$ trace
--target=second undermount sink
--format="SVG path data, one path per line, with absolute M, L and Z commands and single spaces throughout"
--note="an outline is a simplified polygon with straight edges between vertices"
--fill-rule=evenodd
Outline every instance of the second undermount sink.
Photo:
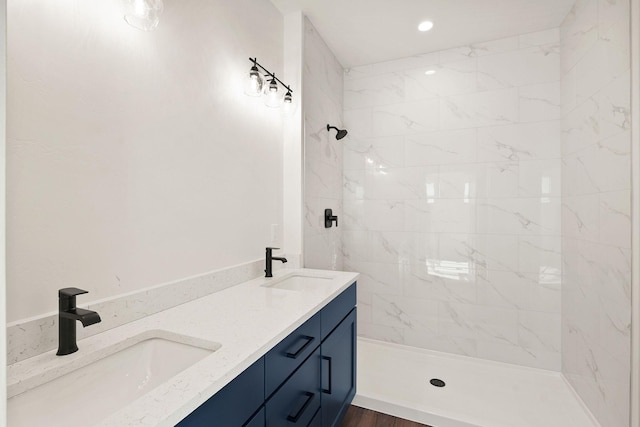
M 304 291 L 313 290 L 314 287 L 327 285 L 333 278 L 329 277 L 315 276 L 296 274 L 278 278 L 261 286 L 268 288 L 285 290 L 296 291 Z
M 8 399 L 8 425 L 14 427 L 31 426 L 81 426 L 94 425 L 217 350 L 222 346 L 218 343 L 183 338 L 182 336 L 158 332 L 144 334 L 129 340 L 132 344 L 50 381 Z

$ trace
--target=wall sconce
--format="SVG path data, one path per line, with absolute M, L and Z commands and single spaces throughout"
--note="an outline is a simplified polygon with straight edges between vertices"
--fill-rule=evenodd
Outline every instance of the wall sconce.
M 272 73 L 257 62 L 257 58 L 249 58 L 253 65 L 250 70 L 245 86 L 245 93 L 250 96 L 258 97 L 264 95 L 265 99 L 265 105 L 272 108 L 276 108 L 284 104 L 285 108 L 292 104 L 292 92 L 291 88 L 280 80 Z M 283 91 L 279 90 L 278 83 L 287 90 L 284 96 L 280 95 Z M 259 68 L 263 70 L 265 74 L 266 80 L 261 77 Z
M 124 18 L 128 24 L 138 29 L 146 31 L 150 31 L 156 28 L 159 22 L 159 18 L 163 11 L 163 0 L 125 0 L 126 6 L 126 12 Z

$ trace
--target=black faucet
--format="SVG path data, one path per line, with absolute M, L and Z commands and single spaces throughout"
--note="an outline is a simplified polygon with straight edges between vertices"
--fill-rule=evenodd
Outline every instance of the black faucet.
M 272 274 L 272 261 L 275 260 L 280 261 L 285 264 L 288 260 L 284 257 L 273 257 L 272 254 L 272 250 L 278 250 L 279 248 L 266 247 L 266 262 L 265 277 L 273 277 Z
M 58 290 L 59 302 L 59 316 L 58 320 L 59 326 L 59 347 L 57 353 L 58 356 L 67 355 L 76 352 L 78 349 L 76 342 L 76 321 L 80 321 L 84 327 L 100 322 L 101 318 L 97 312 L 83 309 L 76 307 L 76 296 L 82 294 L 88 293 L 88 291 L 76 288 L 64 288 Z

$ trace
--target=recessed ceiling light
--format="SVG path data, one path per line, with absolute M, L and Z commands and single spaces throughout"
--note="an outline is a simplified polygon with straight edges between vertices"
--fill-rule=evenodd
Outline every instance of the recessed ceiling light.
M 424 72 L 426 73 L 424 74 L 429 75 L 434 75 L 436 72 L 436 70 L 431 69 Z
M 432 29 L 434 25 L 433 22 L 429 21 L 425 21 L 421 23 L 420 23 L 418 27 L 419 31 L 425 32 L 430 30 Z

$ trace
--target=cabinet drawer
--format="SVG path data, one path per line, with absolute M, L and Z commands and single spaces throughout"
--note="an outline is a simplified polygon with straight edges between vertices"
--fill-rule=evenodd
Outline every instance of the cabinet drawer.
M 214 426 L 239 427 L 244 426 L 248 419 L 264 403 L 264 357 L 260 359 L 244 371 L 237 377 L 190 414 L 176 426 L 183 427 L 199 427 Z
M 320 407 L 320 351 L 318 347 L 314 352 L 268 401 L 265 406 L 267 427 L 298 426 L 307 427 Z
M 308 320 L 277 345 L 265 355 L 265 397 L 270 396 L 320 344 L 320 312 Z
M 321 310 L 321 335 L 323 341 L 331 332 L 347 315 L 356 304 L 356 284 L 355 282 L 351 285 L 326 306 Z

